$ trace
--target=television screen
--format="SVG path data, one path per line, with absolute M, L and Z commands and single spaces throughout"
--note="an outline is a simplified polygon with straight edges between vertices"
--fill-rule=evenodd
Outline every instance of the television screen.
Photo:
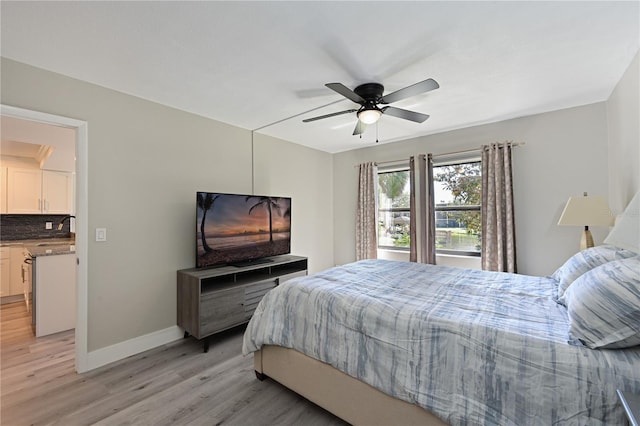
M 217 265 L 230 264 L 243 264 L 250 261 L 263 260 L 271 256 L 290 253 L 291 219 L 291 198 L 203 192 L 197 192 L 196 237 L 196 267 L 200 268 Z

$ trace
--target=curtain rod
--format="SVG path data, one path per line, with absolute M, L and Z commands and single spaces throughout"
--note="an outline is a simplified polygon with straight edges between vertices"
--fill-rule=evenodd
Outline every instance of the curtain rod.
M 473 153 L 480 153 L 482 148 L 476 148 L 474 149 L 470 149 L 450 152 L 446 153 L 439 154 L 435 154 L 431 157 L 435 158 L 444 157 L 460 154 Z M 380 162 L 376 162 L 375 161 L 376 165 L 390 164 L 394 163 L 405 162 L 409 159 L 399 159 L 397 160 L 392 160 Z M 512 141 L 511 145 L 512 147 L 521 146 L 525 145 L 525 142 L 513 143 Z

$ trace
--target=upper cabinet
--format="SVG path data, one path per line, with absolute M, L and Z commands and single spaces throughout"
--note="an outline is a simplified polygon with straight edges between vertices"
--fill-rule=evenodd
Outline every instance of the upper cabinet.
M 24 169 L 8 168 L 7 191 L 7 213 L 14 213 L 37 214 L 42 213 L 42 200 L 41 196 L 42 188 L 42 171 L 38 169 Z
M 7 186 L 7 213 L 22 214 L 71 214 L 73 210 L 73 173 L 34 169 L 17 169 L 9 167 L 8 171 Z
M 7 213 L 7 168 L 1 165 L 0 170 L 0 214 L 4 214 Z
M 42 172 L 42 187 L 43 213 L 52 214 L 71 214 L 73 211 L 73 173 L 44 170 Z

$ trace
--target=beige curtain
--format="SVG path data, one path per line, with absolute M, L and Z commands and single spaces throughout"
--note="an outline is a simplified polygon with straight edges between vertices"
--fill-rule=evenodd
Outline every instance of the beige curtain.
M 426 156 L 422 154 L 418 156 L 417 165 L 414 156 L 410 157 L 410 261 L 424 263 L 435 264 L 435 213 L 433 175 L 433 163 L 431 153 Z
M 417 224 L 419 215 L 417 209 L 417 194 L 416 187 L 418 183 L 416 180 L 417 178 L 417 174 L 415 161 L 415 157 L 411 156 L 409 161 L 410 183 L 410 258 L 410 262 L 417 262 L 418 254 L 418 247 L 419 243 L 418 238 Z
M 512 147 L 510 142 L 482 145 L 482 203 L 481 207 L 482 227 L 482 249 L 481 256 L 483 269 L 492 271 L 517 272 L 513 192 L 511 151 Z
M 358 199 L 356 223 L 356 260 L 369 259 L 373 259 L 377 258 L 377 167 L 374 162 L 364 163 L 359 165 L 359 180 Z
M 431 153 L 428 153 L 426 160 L 426 169 L 425 173 L 426 179 L 426 206 L 425 210 L 426 214 L 426 231 L 425 235 L 426 243 L 425 257 L 424 263 L 436 264 L 436 255 L 435 236 L 436 232 L 435 227 L 435 200 L 434 191 L 433 168 L 433 157 Z

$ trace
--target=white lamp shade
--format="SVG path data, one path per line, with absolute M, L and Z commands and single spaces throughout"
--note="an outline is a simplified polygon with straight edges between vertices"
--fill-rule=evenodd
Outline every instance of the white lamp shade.
M 557 225 L 584 226 L 609 226 L 613 225 L 613 217 L 606 201 L 603 197 L 597 196 L 583 196 L 574 196 L 570 197 L 563 211 Z
M 357 115 L 360 121 L 365 124 L 372 124 L 378 121 L 378 120 L 381 116 L 382 112 L 378 109 L 365 109 L 361 111 L 357 114 Z

